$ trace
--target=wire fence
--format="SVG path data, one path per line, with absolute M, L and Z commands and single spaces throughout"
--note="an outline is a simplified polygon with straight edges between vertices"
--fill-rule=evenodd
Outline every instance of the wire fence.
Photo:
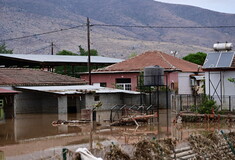
M 193 109 L 191 108 L 197 107 L 201 104 L 202 100 L 205 95 L 201 94 L 203 95 L 173 95 L 171 99 L 172 109 L 172 110 L 177 112 L 184 111 L 190 111 Z M 211 97 L 215 102 L 216 100 L 216 105 L 218 110 L 222 110 L 231 111 L 231 112 L 235 111 L 235 96 L 225 96 L 225 95 L 221 97 L 215 96 Z

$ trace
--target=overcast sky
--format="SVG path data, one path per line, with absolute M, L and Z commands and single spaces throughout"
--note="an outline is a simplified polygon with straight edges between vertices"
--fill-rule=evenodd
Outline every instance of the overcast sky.
M 183 4 L 195 6 L 212 10 L 227 13 L 231 13 L 235 14 L 235 0 L 157 0 L 155 1 L 170 3 L 179 4 Z

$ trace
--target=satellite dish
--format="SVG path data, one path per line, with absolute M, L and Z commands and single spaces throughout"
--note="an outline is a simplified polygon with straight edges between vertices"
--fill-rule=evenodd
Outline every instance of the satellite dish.
M 171 51 L 170 53 L 174 55 L 174 56 L 178 54 L 178 51 Z

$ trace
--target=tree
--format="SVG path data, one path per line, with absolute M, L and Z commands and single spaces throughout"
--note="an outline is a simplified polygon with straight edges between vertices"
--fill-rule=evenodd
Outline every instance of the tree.
M 67 65 L 65 66 L 59 66 L 55 67 L 55 72 L 59 74 L 65 74 L 71 76 L 76 76 L 74 75 L 76 71 L 77 73 L 78 67 L 76 66 L 72 67 L 72 66 Z M 78 54 L 72 52 L 67 50 L 61 50 L 63 51 L 59 51 L 56 55 L 65 55 L 74 56 L 78 56 Z
M 88 70 L 87 66 L 73 66 L 68 65 L 64 66 L 59 66 L 55 67 L 55 72 L 59 74 L 65 74 L 70 76 L 74 76 L 79 78 L 81 76 L 77 73 L 85 72 L 89 71 Z M 56 55 L 62 55 L 79 56 L 86 56 L 88 55 L 88 51 L 84 50 L 80 45 L 79 48 L 80 55 L 67 50 L 63 50 L 58 52 Z M 91 55 L 94 56 L 98 56 L 98 54 L 97 50 L 93 49 L 91 51 Z M 91 69 L 95 69 L 95 67 L 91 67 Z M 103 67 L 101 66 L 96 66 L 99 67 Z
M 64 50 L 61 51 L 60 51 L 55 55 L 73 55 L 77 56 L 79 55 L 70 51 Z
M 202 52 L 198 52 L 196 53 L 192 53 L 182 58 L 185 60 L 190 62 L 195 63 L 199 65 L 203 65 L 204 62 L 206 58 L 207 54 Z
M 5 43 L 4 43 L 0 45 L 0 53 L 13 54 L 13 50 L 5 49 L 7 48 Z
M 79 45 L 79 48 L 80 56 L 88 56 L 88 51 L 87 51 L 80 46 L 82 45 Z M 98 51 L 94 49 L 91 49 L 90 51 L 90 55 L 93 56 L 98 56 Z

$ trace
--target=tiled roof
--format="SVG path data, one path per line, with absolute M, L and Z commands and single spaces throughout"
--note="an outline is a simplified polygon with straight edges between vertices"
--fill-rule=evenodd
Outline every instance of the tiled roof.
M 99 69 L 95 71 L 98 72 L 102 72 L 113 71 L 111 72 L 118 71 L 124 71 L 128 72 L 133 71 L 142 71 L 145 67 L 149 66 L 153 66 L 157 65 L 163 68 L 170 70 L 180 70 L 183 72 L 197 72 L 198 70 L 198 65 L 178 58 L 159 51 L 149 51 L 142 54 L 122 62 L 111 65 L 102 69 Z
M 34 69 L 16 68 L 0 68 L 0 85 L 3 86 L 7 86 L 5 85 L 12 86 L 29 86 L 29 85 L 33 86 L 52 85 L 76 85 L 83 84 L 87 83 L 85 81 L 78 78 L 71 77 L 54 73 L 46 71 L 38 70 Z

